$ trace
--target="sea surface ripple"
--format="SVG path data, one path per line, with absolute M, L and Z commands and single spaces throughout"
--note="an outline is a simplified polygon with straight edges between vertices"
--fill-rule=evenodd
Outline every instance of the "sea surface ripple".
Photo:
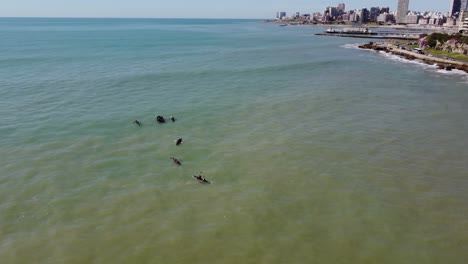
M 466 75 L 445 73 L 428 66 L 400 61 L 393 57 L 352 48 L 360 40 L 315 36 L 320 27 L 283 27 L 255 20 L 123 19 L 38 19 L 0 18 L 0 250 L 1 263 L 465 263 L 468 258 L 468 89 Z M 201 172 L 213 184 L 199 185 L 191 176 Z M 156 124 L 156 115 L 177 117 L 174 123 Z M 175 166 L 169 157 L 182 159 L 182 167 Z M 185 140 L 179 147 L 173 143 L 178 137 Z M 136 118 L 144 123 L 141 127 L 131 124 Z

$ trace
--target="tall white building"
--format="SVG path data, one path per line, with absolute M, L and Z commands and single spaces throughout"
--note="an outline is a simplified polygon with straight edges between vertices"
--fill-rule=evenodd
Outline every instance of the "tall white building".
M 403 23 L 405 23 L 405 18 L 408 12 L 409 2 L 409 0 L 399 0 L 398 2 L 397 13 L 397 17 L 396 22 L 400 24 Z

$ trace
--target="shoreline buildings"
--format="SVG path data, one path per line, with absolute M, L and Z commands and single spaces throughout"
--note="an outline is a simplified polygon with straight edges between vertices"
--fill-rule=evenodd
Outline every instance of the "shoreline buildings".
M 342 2 L 333 7 L 333 5 L 325 7 L 323 11 L 304 14 L 296 13 L 287 17 L 285 12 L 277 12 L 277 19 L 284 22 L 294 24 L 370 24 L 374 23 L 378 25 L 392 25 L 397 24 L 402 25 L 428 27 L 446 27 L 455 29 L 462 28 L 466 28 L 466 21 L 467 15 L 463 12 L 468 10 L 468 0 L 438 0 L 445 1 L 447 5 L 451 5 L 449 12 L 442 12 L 426 11 L 422 12 L 409 10 L 409 0 L 391 0 L 398 3 L 397 10 L 392 10 L 388 7 L 376 7 L 374 6 L 357 9 L 346 10 L 347 5 Z M 466 29 L 462 30 L 467 33 Z

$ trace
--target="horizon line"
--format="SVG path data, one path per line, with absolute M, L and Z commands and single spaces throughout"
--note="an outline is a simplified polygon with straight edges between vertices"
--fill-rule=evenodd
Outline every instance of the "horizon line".
M 224 19 L 229 20 L 227 19 L 236 20 L 257 20 L 272 19 L 270 18 L 221 18 L 212 17 L 214 18 L 192 17 L 84 17 L 76 16 L 78 17 L 74 17 L 46 16 L 0 16 L 0 19 L 5 18 L 27 18 L 42 19 L 40 18 L 47 19 L 219 19 Z

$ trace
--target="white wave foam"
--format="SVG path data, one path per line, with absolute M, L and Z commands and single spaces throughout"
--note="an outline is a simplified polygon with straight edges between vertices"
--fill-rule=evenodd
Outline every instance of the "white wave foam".
M 449 75 L 454 75 L 461 76 L 468 81 L 468 76 L 466 72 L 460 70 L 454 69 L 450 71 L 445 70 L 443 69 L 439 69 L 435 63 L 432 65 L 422 62 L 424 61 L 418 60 L 409 60 L 403 57 L 389 53 L 381 52 L 377 53 L 379 54 L 383 57 L 384 57 L 393 61 L 396 61 L 400 63 L 410 64 L 416 66 L 430 70 L 431 70 L 440 74 Z
M 442 69 L 438 69 L 436 63 L 432 65 L 425 63 L 422 61 L 417 59 L 415 60 L 409 60 L 403 57 L 394 54 L 383 52 L 375 52 L 381 56 L 391 60 L 394 61 L 401 63 L 409 64 L 424 68 L 430 70 L 431 70 L 437 73 L 445 75 L 452 75 L 461 76 L 465 78 L 464 82 L 468 82 L 468 75 L 466 72 L 459 70 L 454 69 L 454 70 L 449 71 Z M 357 49 L 362 50 L 358 47 L 363 43 L 349 43 L 351 44 L 346 44 L 340 47 L 343 47 L 341 48 L 353 49 Z
M 445 70 L 441 69 L 437 69 L 436 72 L 441 74 L 450 75 L 462 75 L 464 76 L 466 80 L 464 81 L 468 83 L 468 78 L 467 73 L 461 70 L 454 69 L 450 71 Z
M 346 44 L 340 47 L 343 47 L 341 48 L 352 49 L 359 49 L 359 45 L 363 44 L 361 43 L 356 43 L 352 44 Z

